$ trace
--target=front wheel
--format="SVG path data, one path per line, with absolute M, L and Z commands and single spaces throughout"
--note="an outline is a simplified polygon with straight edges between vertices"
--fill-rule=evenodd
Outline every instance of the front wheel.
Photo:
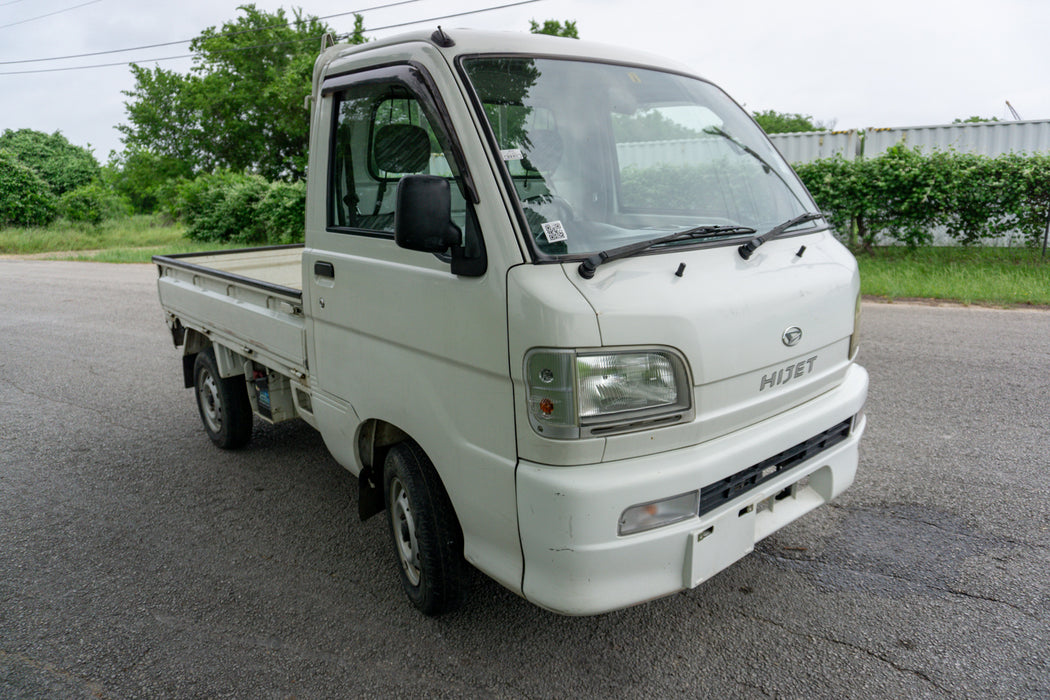
M 213 348 L 209 347 L 197 355 L 194 367 L 194 384 L 199 413 L 206 432 L 214 444 L 223 449 L 234 449 L 242 447 L 248 443 L 252 435 L 253 415 L 244 378 L 239 376 L 223 378 L 219 374 Z
M 431 462 L 419 446 L 409 441 L 393 446 L 387 454 L 384 466 L 384 488 L 391 535 L 396 555 L 402 586 L 412 603 L 426 615 L 435 616 L 452 610 L 462 604 L 464 569 L 462 534 L 450 501 Z

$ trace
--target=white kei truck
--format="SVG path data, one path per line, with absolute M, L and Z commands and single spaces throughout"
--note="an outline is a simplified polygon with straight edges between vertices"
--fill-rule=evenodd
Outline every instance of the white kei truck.
M 462 603 L 468 563 L 534 604 L 565 615 L 594 615 L 693 588 L 753 550 L 756 542 L 839 495 L 855 479 L 869 377 L 855 362 L 860 305 L 857 261 L 835 238 L 801 182 L 752 119 L 718 87 L 674 63 L 625 49 L 545 36 L 438 28 L 358 45 L 335 45 L 322 50 L 313 77 L 304 245 L 156 257 L 160 301 L 208 436 L 221 448 L 238 448 L 250 440 L 255 416 L 269 424 L 299 418 L 318 430 L 334 459 L 357 478 L 361 519 L 385 511 L 403 589 L 423 614 L 437 615 Z

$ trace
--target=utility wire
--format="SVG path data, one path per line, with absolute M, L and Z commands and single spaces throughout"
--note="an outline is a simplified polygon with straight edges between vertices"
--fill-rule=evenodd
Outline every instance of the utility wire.
M 152 63 L 164 61 L 193 58 L 196 54 L 184 54 L 180 55 L 152 58 L 139 61 L 125 61 L 102 64 L 97 64 L 47 69 L 42 69 L 19 71 L 0 72 L 0 75 L 15 75 L 59 72 L 108 67 L 136 65 L 140 63 Z M 320 41 L 319 35 L 304 39 L 262 44 L 218 50 L 210 53 L 221 54 L 258 49 L 307 43 Z
M 0 7 L 3 7 L 14 4 L 24 1 L 25 0 L 10 0 L 6 2 L 0 3 Z
M 195 54 L 184 54 L 182 55 L 152 58 L 135 61 L 129 61 L 45 69 L 0 72 L 0 75 L 18 75 L 50 73 L 129 65 L 192 58 Z M 432 22 L 469 15 L 479 14 L 507 8 L 539 2 L 541 0 L 521 0 L 521 1 L 482 9 L 451 14 L 408 22 L 387 25 L 363 30 L 364 34 L 416 24 Z M 281 42 L 220 50 L 214 53 L 224 53 L 285 45 L 304 43 L 311 41 L 319 41 L 321 36 L 301 40 Z M 345 34 L 340 36 L 345 37 L 351 35 Z
M 389 25 L 363 30 L 368 33 L 383 30 L 408 26 L 416 24 L 425 23 L 476 14 L 539 2 L 541 0 L 520 0 L 520 1 L 478 10 L 466 11 L 458 13 L 449 14 L 441 16 Z M 344 34 L 340 37 L 347 37 L 352 34 Z
M 0 65 L 7 65 L 33 63 L 81 58 L 143 50 L 190 43 L 196 39 L 187 39 L 132 47 L 53 57 L 0 61 Z M 339 13 L 310 19 L 321 21 L 403 5 L 416 3 L 423 0 L 400 0 L 402 1 L 384 4 L 347 12 Z M 291 26 L 297 23 L 297 19 L 283 24 L 277 24 L 260 27 L 217 34 L 210 38 L 229 37 L 249 33 L 263 31 Z M 105 65 L 121 65 L 120 63 Z M 13 0 L 17 2 L 22 0 Z
M 100 2 L 102 0 L 90 0 L 84 3 L 42 15 L 3 25 L 0 25 L 0 29 L 16 26 L 40 19 L 49 17 L 69 11 L 73 10 Z

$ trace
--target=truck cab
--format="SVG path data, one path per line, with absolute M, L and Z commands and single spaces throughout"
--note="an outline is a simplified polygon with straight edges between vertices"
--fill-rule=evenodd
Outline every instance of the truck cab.
M 248 370 L 272 372 L 289 386 L 287 412 L 318 428 L 333 456 L 359 479 L 361 515 L 385 511 L 402 582 L 412 602 L 429 615 L 449 610 L 461 600 L 462 565 L 467 562 L 537 605 L 564 614 L 595 614 L 695 587 L 752 550 L 755 542 L 840 494 L 854 479 L 868 379 L 856 362 L 859 280 L 855 259 L 835 238 L 800 181 L 751 118 L 719 88 L 680 65 L 623 49 L 551 37 L 441 29 L 324 51 L 314 71 L 305 243 L 300 252 L 301 284 L 287 324 L 301 340 L 300 360 L 267 365 L 246 333 L 224 342 L 222 379 L 251 383 Z M 166 306 L 170 325 L 194 315 Z M 199 353 L 208 343 L 201 331 L 187 348 Z

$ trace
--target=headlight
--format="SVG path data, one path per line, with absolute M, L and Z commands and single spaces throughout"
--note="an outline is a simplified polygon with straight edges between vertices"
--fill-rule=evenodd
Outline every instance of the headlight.
M 539 349 L 528 352 L 525 361 L 526 387 L 530 421 L 535 430 L 546 437 L 567 438 L 642 429 L 691 419 L 691 394 L 684 361 L 674 352 L 667 350 L 580 352 L 572 350 Z

